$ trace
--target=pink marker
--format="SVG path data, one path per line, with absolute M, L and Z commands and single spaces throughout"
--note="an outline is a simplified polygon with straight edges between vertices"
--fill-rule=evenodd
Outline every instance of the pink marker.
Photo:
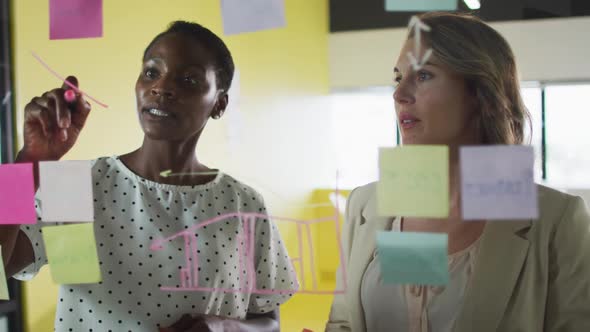
M 65 100 L 69 103 L 71 103 L 75 101 L 76 99 L 76 95 L 74 90 L 70 89 L 69 89 L 65 91 L 64 96 Z

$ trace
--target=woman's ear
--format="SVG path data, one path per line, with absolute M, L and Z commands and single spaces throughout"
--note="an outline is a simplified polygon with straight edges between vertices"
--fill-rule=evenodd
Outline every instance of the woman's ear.
M 214 119 L 218 119 L 222 117 L 227 107 L 229 100 L 228 94 L 223 90 L 219 90 L 217 100 L 212 113 L 211 116 Z

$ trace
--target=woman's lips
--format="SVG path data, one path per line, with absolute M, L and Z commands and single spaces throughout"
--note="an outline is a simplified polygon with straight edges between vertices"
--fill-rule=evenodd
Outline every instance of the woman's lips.
M 401 112 L 399 116 L 399 123 L 402 128 L 407 130 L 408 129 L 414 128 L 420 120 L 416 117 L 407 112 Z

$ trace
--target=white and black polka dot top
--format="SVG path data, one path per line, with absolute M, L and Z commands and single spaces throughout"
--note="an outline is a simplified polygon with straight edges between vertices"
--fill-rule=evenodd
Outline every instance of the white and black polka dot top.
M 255 280 L 246 277 L 244 241 L 245 219 L 238 216 L 227 217 L 203 227 L 199 224 L 223 215 L 237 212 L 267 214 L 263 200 L 255 190 L 220 172 L 214 180 L 203 185 L 189 186 L 176 186 L 157 183 L 144 179 L 132 172 L 115 156 L 96 160 L 92 167 L 95 219 L 94 228 L 102 280 L 99 284 L 60 285 L 55 325 L 55 331 L 154 331 L 161 326 L 169 326 L 186 313 L 210 314 L 243 319 L 247 313 L 265 313 L 276 309 L 296 291 L 298 286 L 292 266 L 276 225 L 268 219 L 260 217 L 250 221 L 254 256 L 249 275 L 256 274 Z M 23 225 L 21 228 L 31 240 L 35 254 L 35 261 L 15 277 L 25 280 L 34 276 L 47 261 L 41 234 L 41 222 L 35 225 Z M 193 257 L 187 253 L 186 246 L 188 242 L 197 244 L 194 248 L 198 264 L 192 264 Z M 153 250 L 152 244 L 158 239 L 167 239 L 158 250 Z M 37 200 L 38 216 L 43 203 Z M 48 223 L 43 223 L 44 228 L 54 226 Z

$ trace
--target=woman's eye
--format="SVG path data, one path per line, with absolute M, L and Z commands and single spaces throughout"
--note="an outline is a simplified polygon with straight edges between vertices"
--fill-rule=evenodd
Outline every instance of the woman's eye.
M 148 78 L 152 79 L 156 77 L 158 73 L 155 69 L 149 68 L 144 70 L 144 75 Z
M 396 87 L 400 84 L 401 80 L 401 77 L 397 76 L 399 77 L 394 77 L 393 82 L 393 86 Z
M 418 71 L 418 78 L 420 81 L 424 81 L 429 79 L 433 76 L 429 73 L 424 71 L 420 71 L 419 73 Z
M 195 85 L 198 83 L 197 79 L 193 78 L 195 77 L 189 76 L 185 76 L 183 80 L 184 80 L 184 82 Z

